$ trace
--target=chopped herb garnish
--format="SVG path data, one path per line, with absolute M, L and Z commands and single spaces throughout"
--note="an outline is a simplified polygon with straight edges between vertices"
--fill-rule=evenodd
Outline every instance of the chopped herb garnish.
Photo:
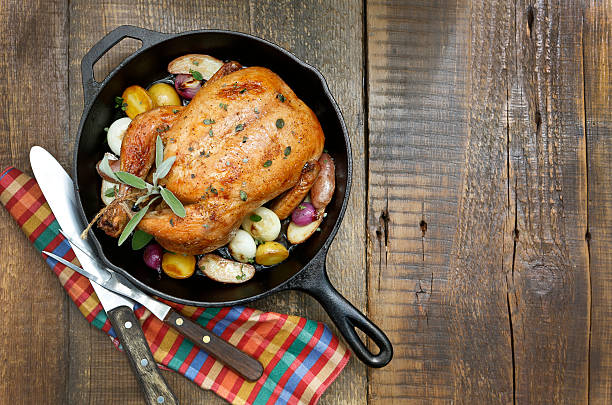
M 228 160 L 226 163 L 226 166 L 230 166 L 231 164 Z
M 205 228 L 208 228 L 210 226 L 207 224 L 203 224 L 204 229 Z
M 105 192 L 105 196 L 108 197 L 115 197 L 115 189 L 114 187 L 110 189 Z
M 192 152 L 194 149 L 192 146 L 189 146 L 188 149 L 188 151 Z
M 119 96 L 115 97 L 115 108 L 122 109 L 120 110 L 125 111 L 127 107 L 127 104 L 122 97 L 117 97 Z
M 175 114 L 176 114 L 180 111 L 178 109 L 174 109 L 171 111 Z
M 222 103 L 221 104 L 220 102 L 219 107 L 225 110 L 226 112 L 227 110 L 228 104 Z
M 196 66 L 199 66 L 200 62 L 196 60 L 195 59 L 192 63 Z
M 241 190 L 240 191 L 240 199 L 243 201 L 247 201 L 247 193 L 245 191 Z
M 238 124 L 235 128 L 235 131 L 238 132 L 242 131 L 244 128 L 244 124 L 240 123 L 242 124 Z
M 109 128 L 107 127 L 105 127 L 104 130 L 106 132 L 108 132 Z
M 191 175 L 190 175 L 192 179 L 196 177 L 196 175 L 192 173 Z
M 190 69 L 189 72 L 195 80 L 201 81 L 203 80 L 203 76 L 200 72 Z
M 169 221 L 170 225 L 173 227 L 174 227 L 174 223 L 172 217 Z
M 236 279 L 239 280 L 243 280 L 246 276 L 246 275 L 243 270 L 243 265 L 241 265 L 240 268 L 241 274 L 236 276 Z
M 209 136 L 212 137 L 213 137 L 213 131 L 211 128 L 209 131 Z
M 248 89 L 244 88 L 238 93 L 242 94 L 246 92 L 247 90 Z
M 216 195 L 218 194 L 218 192 L 216 188 L 214 188 L 211 184 L 210 188 L 210 192 Z
M 201 150 L 203 151 L 200 151 L 200 156 L 205 156 L 206 154 L 205 150 Z
M 284 151 L 284 155 L 287 156 L 289 156 L 291 153 L 291 146 L 287 146 Z
M 212 119 L 204 119 L 203 122 L 205 125 L 211 125 L 215 123 L 216 122 Z
M 303 210 L 306 208 L 305 206 L 300 204 L 298 207 L 298 209 Z
M 246 143 L 247 139 L 248 139 L 247 136 L 243 136 L 242 143 Z
M 276 127 L 279 129 L 283 128 L 285 123 L 284 124 L 284 120 L 282 118 L 278 118 L 280 119 L 277 119 L 276 123 Z
M 267 160 L 263 165 L 263 167 L 270 167 L 272 163 L 272 161 L 271 160 Z
M 278 92 L 277 97 L 281 102 L 284 102 L 286 99 L 284 95 L 280 93 L 279 94 Z
M 244 158 L 242 161 L 245 163 L 249 162 L 248 161 L 248 158 Z
M 320 227 L 316 229 L 317 232 L 321 232 L 321 228 Z
M 328 153 L 328 150 L 327 149 L 323 149 L 323 150 L 324 153 Z
M 256 214 L 252 214 L 251 216 L 250 214 L 250 220 L 253 222 L 258 222 L 262 220 L 262 217 Z
M 258 108 L 256 107 L 255 106 L 254 111 L 257 115 L 258 114 L 260 113 Z

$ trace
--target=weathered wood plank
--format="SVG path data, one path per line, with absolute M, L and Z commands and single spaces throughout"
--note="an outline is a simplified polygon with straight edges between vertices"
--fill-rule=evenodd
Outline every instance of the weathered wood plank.
M 612 325 L 610 321 L 612 314 L 612 196 L 611 188 L 612 158 L 612 131 L 611 62 L 612 3 L 590 1 L 584 11 L 582 38 L 585 107 L 585 130 L 588 164 L 588 234 L 586 235 L 590 250 L 591 300 L 591 318 L 589 402 L 595 404 L 612 403 Z
M 65 74 L 67 67 L 67 2 L 32 1 L 25 8 L 21 1 L 2 0 L 0 4 L 0 46 L 2 53 L 0 60 L 0 151 L 0 167 L 15 166 L 31 174 L 28 155 L 30 147 L 37 144 L 49 149 L 65 163 L 67 157 L 64 140 L 67 131 L 68 103 L 66 99 L 68 79 Z M 5 210 L 0 207 L 0 253 L 3 259 L 0 263 L 0 317 L 2 324 L 0 339 L 3 343 L 0 349 L 0 402 L 11 401 L 15 403 L 66 403 L 66 385 L 68 336 L 65 328 L 69 303 L 57 279 Z
M 321 4 L 313 2 L 305 3 L 265 1 L 203 2 L 126 1 L 120 0 L 107 2 L 104 7 L 94 8 L 87 2 L 78 0 L 71 3 L 70 78 L 72 83 L 70 105 L 71 141 L 75 136 L 83 105 L 79 62 L 85 52 L 106 33 L 119 25 L 131 24 L 165 32 L 175 32 L 203 28 L 220 28 L 252 33 L 277 43 L 321 69 L 339 103 L 350 131 L 354 150 L 355 166 L 352 197 L 349 209 L 352 214 L 347 216 L 330 253 L 328 265 L 331 279 L 355 306 L 365 310 L 364 191 L 363 99 L 361 95 L 362 75 L 361 2 L 332 1 Z M 108 403 L 119 400 L 124 404 L 140 403 L 141 399 L 136 382 L 130 374 L 127 361 L 122 354 L 116 352 L 102 334 L 77 321 L 71 329 L 73 355 L 69 385 L 70 403 Z M 344 371 L 319 402 L 327 404 L 363 403 L 367 388 L 365 367 L 356 360 L 352 360 Z M 283 293 L 254 304 L 262 309 L 301 315 L 331 323 L 318 304 L 311 298 L 299 293 Z M 222 403 L 213 394 L 204 393 L 182 378 L 172 373 L 165 373 L 166 378 L 182 403 Z M 97 77 L 102 77 L 134 49 L 135 45 L 126 41 L 120 44 L 96 65 Z
M 427 1 L 370 1 L 368 5 L 369 144 L 368 229 L 370 242 L 369 259 L 369 309 L 371 315 L 391 337 L 395 348 L 394 361 L 384 369 L 371 371 L 370 390 L 372 403 L 443 403 L 470 398 L 476 402 L 489 403 L 511 392 L 511 365 L 505 292 L 496 291 L 495 286 L 503 282 L 501 269 L 506 200 L 505 167 L 505 125 L 503 105 L 506 95 L 505 83 L 497 78 L 504 65 L 502 50 L 507 49 L 503 28 L 509 14 L 498 3 Z M 487 350 L 491 344 L 500 350 Z
M 518 1 L 515 8 L 515 27 L 516 55 L 511 67 L 512 86 L 509 97 L 509 181 L 510 199 L 516 219 L 515 243 L 511 271 L 508 276 L 515 365 L 515 401 L 529 403 L 580 403 L 587 400 L 588 371 L 589 283 L 587 245 L 584 238 L 586 231 L 586 173 L 581 54 L 581 3 L 577 2 Z

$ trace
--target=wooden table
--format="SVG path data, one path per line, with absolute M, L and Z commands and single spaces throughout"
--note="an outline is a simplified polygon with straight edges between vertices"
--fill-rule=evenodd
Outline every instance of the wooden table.
M 124 23 L 169 32 L 203 28 L 221 28 L 251 33 L 279 44 L 322 71 L 344 114 L 352 141 L 355 166 L 349 210 L 327 261 L 331 279 L 341 292 L 387 332 L 395 347 L 394 360 L 384 369 L 368 370 L 354 358 L 322 398 L 320 404 L 480 403 L 612 403 L 612 174 L 611 58 L 612 1 L 439 0 L 199 1 L 106 0 L 102 2 L 33 0 L 28 2 L 1 0 L 0 118 L 0 167 L 12 164 L 29 172 L 28 149 L 36 144 L 46 147 L 70 168 L 74 140 L 83 105 L 79 60 L 105 33 Z M 18 404 L 141 404 L 141 394 L 124 355 L 115 350 L 103 334 L 89 326 L 64 293 L 55 278 L 6 213 L 0 209 L 0 291 L 1 297 L 0 402 Z M 297 314 L 331 323 L 318 304 L 301 293 L 284 293 L 253 304 L 259 308 Z M 184 405 L 222 402 L 172 372 L 164 374 Z M 121 42 L 95 68 L 101 79 L 138 46 L 134 40 Z

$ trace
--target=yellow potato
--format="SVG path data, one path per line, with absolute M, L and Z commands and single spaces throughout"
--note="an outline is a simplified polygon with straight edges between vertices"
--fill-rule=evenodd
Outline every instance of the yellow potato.
M 127 104 L 125 112 L 132 119 L 139 114 L 153 109 L 154 105 L 153 99 L 151 97 L 144 88 L 136 85 L 126 88 L 122 95 L 123 102 Z
M 179 97 L 173 86 L 165 83 L 156 83 L 149 88 L 148 92 L 156 106 L 180 106 L 181 102 Z
M 163 254 L 162 261 L 162 269 L 168 276 L 177 279 L 183 279 L 192 276 L 195 270 L 196 261 L 195 256 L 179 254 L 171 252 L 167 252 Z
M 289 255 L 288 250 L 281 244 L 277 242 L 267 242 L 258 246 L 256 251 L 256 255 L 255 259 L 257 264 L 269 266 L 277 264 L 285 260 Z

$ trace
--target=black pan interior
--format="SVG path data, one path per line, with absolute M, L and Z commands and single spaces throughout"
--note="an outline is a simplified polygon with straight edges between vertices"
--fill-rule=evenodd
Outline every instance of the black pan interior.
M 86 108 L 80 125 L 75 154 L 75 176 L 80 200 L 84 214 L 89 222 L 103 206 L 100 197 L 101 180 L 95 171 L 95 165 L 108 149 L 104 130 L 117 116 L 113 101 L 128 86 L 134 84 L 145 86 L 168 75 L 166 69 L 168 62 L 177 57 L 189 53 L 206 53 L 223 60 L 236 60 L 246 66 L 264 66 L 279 74 L 295 92 L 316 114 L 323 128 L 326 138 L 326 147 L 336 162 L 336 189 L 334 197 L 327 210 L 328 215 L 321 227 L 321 232 L 317 232 L 305 243 L 293 249 L 289 259 L 274 268 L 259 271 L 253 279 L 243 284 L 228 285 L 215 282 L 203 276 L 195 276 L 186 280 L 175 280 L 158 274 L 144 265 L 141 251 L 132 251 L 129 241 L 119 248 L 116 239 L 110 238 L 94 227 L 92 238 L 103 258 L 109 265 L 127 276 L 140 287 L 153 294 L 184 304 L 207 306 L 217 306 L 243 303 L 283 288 L 284 283 L 298 273 L 315 255 L 323 246 L 328 246 L 336 231 L 343 214 L 350 185 L 350 147 L 343 119 L 322 77 L 313 69 L 285 51 L 263 40 L 243 34 L 221 31 L 200 31 L 175 35 L 147 49 L 141 49 L 118 66 L 104 82 L 102 88 L 91 104 L 85 99 Z

